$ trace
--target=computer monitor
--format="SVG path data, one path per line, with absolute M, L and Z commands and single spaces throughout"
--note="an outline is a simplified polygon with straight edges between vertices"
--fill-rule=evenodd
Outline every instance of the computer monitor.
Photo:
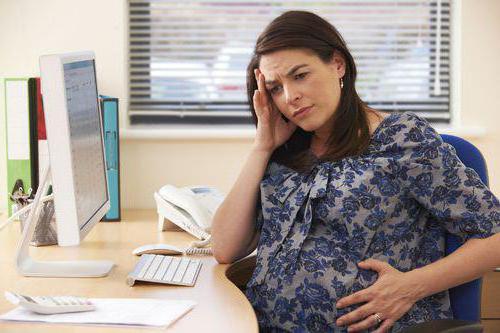
M 95 65 L 95 57 L 93 52 L 81 52 L 40 56 L 41 89 L 44 108 L 49 154 L 49 166 L 42 175 L 18 252 L 18 269 L 25 276 L 63 276 L 74 277 L 107 275 L 114 263 L 107 261 L 35 262 L 29 256 L 29 248 L 27 244 L 31 238 L 37 218 L 41 196 L 45 194 L 48 186 L 52 184 L 58 239 L 58 244 L 62 246 L 78 245 L 101 218 L 106 214 L 110 207 L 110 201 L 107 187 L 102 122 L 99 106 Z

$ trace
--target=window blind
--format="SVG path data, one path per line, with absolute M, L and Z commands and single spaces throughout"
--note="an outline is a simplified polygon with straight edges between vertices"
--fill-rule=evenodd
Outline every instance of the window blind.
M 169 0 L 129 0 L 129 115 L 131 124 L 231 124 L 252 123 L 246 96 L 246 70 L 257 36 L 273 18 L 288 10 L 306 10 L 316 13 L 335 25 L 344 38 L 355 60 L 358 71 L 356 87 L 362 99 L 376 109 L 387 111 L 411 111 L 423 116 L 433 123 L 450 124 L 450 0 L 283 1 Z

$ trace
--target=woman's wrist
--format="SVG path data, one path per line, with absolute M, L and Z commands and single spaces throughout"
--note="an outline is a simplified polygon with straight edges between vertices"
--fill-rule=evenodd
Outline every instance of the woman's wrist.
M 417 301 L 433 293 L 429 289 L 430 284 L 428 279 L 425 275 L 425 272 L 420 269 L 421 268 L 417 268 L 407 272 L 405 274 L 411 286 L 412 294 L 413 298 Z
M 260 147 L 260 146 L 254 143 L 251 149 L 252 155 L 254 154 L 258 154 L 263 156 L 264 157 L 268 157 L 269 159 L 274 150 L 272 149 Z

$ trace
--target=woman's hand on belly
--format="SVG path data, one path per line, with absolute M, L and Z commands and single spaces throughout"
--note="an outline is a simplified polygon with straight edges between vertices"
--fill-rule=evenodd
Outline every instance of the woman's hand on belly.
M 378 325 L 377 333 L 386 331 L 400 318 L 420 299 L 421 289 L 418 282 L 413 280 L 409 275 L 394 268 L 386 262 L 373 259 L 368 259 L 358 264 L 361 269 L 367 269 L 377 271 L 378 277 L 375 283 L 369 287 L 341 299 L 336 304 L 337 308 L 341 308 L 355 304 L 361 303 L 365 303 L 356 309 L 345 315 L 337 319 L 337 326 L 348 326 L 348 331 L 351 332 L 363 330 Z

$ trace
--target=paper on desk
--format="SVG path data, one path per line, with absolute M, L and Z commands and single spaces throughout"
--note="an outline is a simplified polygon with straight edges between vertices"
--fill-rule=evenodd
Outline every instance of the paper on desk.
M 110 299 L 99 298 L 95 299 L 89 299 L 97 306 L 95 311 L 71 313 L 47 315 L 39 314 L 35 313 L 20 306 L 0 316 L 0 320 L 12 321 L 58 323 L 92 325 L 146 326 L 167 327 L 194 307 L 196 302 L 188 300 L 170 300 L 148 299 Z

